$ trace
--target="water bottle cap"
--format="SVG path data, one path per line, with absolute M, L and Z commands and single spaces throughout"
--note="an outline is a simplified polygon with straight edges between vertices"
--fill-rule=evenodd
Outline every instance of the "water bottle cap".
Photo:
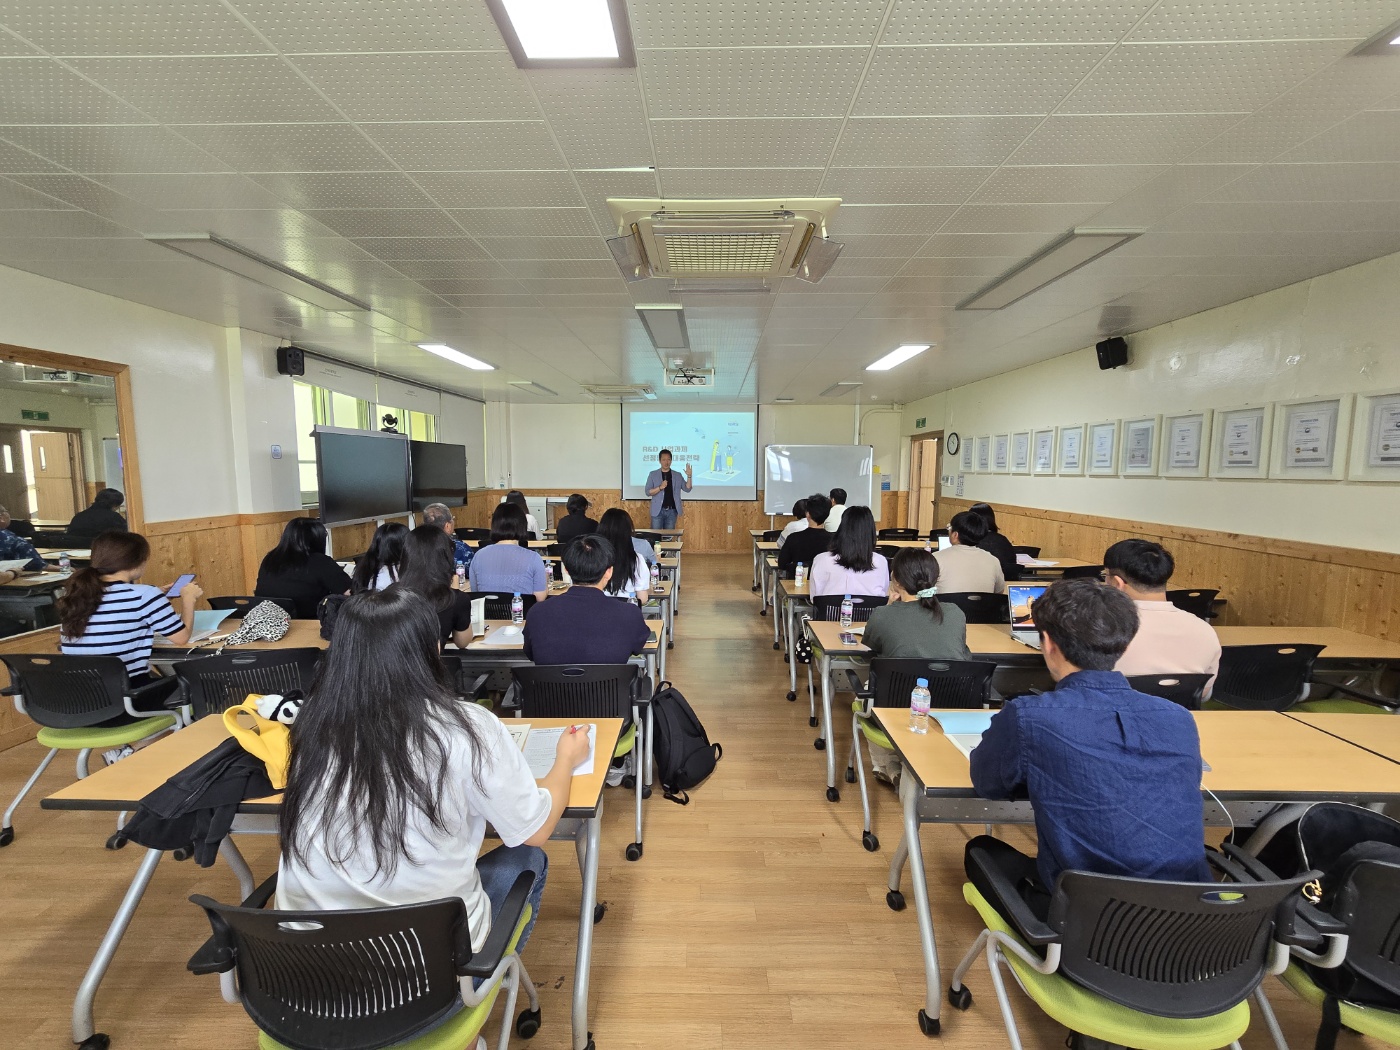
M 917 687 L 923 688 L 927 688 L 928 684 L 928 680 L 924 678 L 917 678 L 916 683 Z
M 521 596 L 520 592 L 514 592 L 513 594 L 513 598 L 520 598 Z
M 844 595 L 844 600 L 851 600 L 853 596 L 849 593 L 848 593 Z

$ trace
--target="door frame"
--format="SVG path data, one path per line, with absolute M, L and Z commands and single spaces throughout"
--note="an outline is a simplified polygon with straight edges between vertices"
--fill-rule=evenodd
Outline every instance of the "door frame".
M 906 509 L 905 522 L 906 527 L 916 527 L 919 519 L 918 501 L 923 501 L 924 493 L 916 473 L 915 452 L 919 442 L 931 439 L 938 439 L 937 452 L 939 461 L 933 498 L 934 508 L 934 523 L 933 528 L 937 528 L 938 510 L 938 503 L 941 498 L 941 489 L 942 465 L 944 454 L 944 429 L 919 432 L 909 436 L 910 466 L 909 505 Z
M 113 378 L 117 412 L 118 436 L 121 442 L 123 474 L 121 491 L 125 494 L 126 514 L 131 532 L 144 531 L 144 516 L 129 365 L 89 358 L 67 355 L 0 342 L 0 358 L 51 369 L 77 371 Z M 72 428 L 49 427 L 54 431 Z M 115 487 L 107 479 L 108 487 Z
M 38 425 L 27 427 L 17 424 L 0 424 L 6 428 L 12 428 L 20 432 L 64 434 L 67 438 L 72 476 L 74 501 L 79 512 L 91 503 L 88 497 L 82 446 L 82 438 L 84 431 L 80 428 Z M 30 508 L 32 514 L 36 508 Z

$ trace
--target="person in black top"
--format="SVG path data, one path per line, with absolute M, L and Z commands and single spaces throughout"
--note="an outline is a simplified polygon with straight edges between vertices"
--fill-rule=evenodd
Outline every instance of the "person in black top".
M 563 551 L 563 561 L 574 585 L 562 595 L 535 604 L 526 616 L 523 640 L 524 656 L 538 664 L 622 664 L 645 647 L 650 636 L 643 612 L 636 605 L 608 596 L 605 589 L 613 573 L 614 547 L 601 535 L 577 539 Z
M 398 581 L 393 587 L 414 592 L 427 600 L 437 614 L 440 628 L 439 642 L 451 640 L 461 649 L 471 642 L 471 603 L 468 591 L 455 589 L 454 542 L 438 526 L 426 525 L 415 529 L 406 536 L 401 557 Z
M 992 507 L 985 503 L 976 503 L 969 508 L 970 512 L 980 515 L 987 528 L 987 534 L 976 546 L 997 558 L 1001 564 L 1004 578 L 1008 582 L 1020 580 L 1021 573 L 1013 546 L 998 530 L 995 513 Z
M 105 488 L 97 493 L 91 506 L 75 515 L 68 526 L 67 534 L 72 542 L 88 542 L 105 532 L 125 532 L 129 530 L 126 520 L 118 511 L 124 503 L 124 494 L 117 489 Z
M 816 556 L 829 550 L 835 536 L 823 529 L 832 505 L 827 495 L 817 493 L 806 498 L 806 516 L 809 524 L 806 529 L 792 533 L 779 550 L 778 567 L 784 578 L 792 578 L 798 561 L 804 564 L 809 575 Z
M 294 619 L 315 619 L 320 601 L 330 594 L 349 594 L 352 580 L 339 565 L 325 553 L 327 530 L 319 520 L 299 516 L 288 521 L 278 544 L 261 562 L 254 592 L 255 597 L 290 599 L 295 605 Z
M 591 503 L 582 494 L 574 493 L 567 500 L 567 515 L 560 519 L 556 526 L 556 542 L 562 546 L 566 546 L 577 537 L 594 533 L 597 529 L 599 523 L 586 515 Z

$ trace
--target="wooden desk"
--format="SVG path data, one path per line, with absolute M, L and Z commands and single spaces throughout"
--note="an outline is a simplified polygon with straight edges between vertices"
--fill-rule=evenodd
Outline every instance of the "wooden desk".
M 48 809 L 114 811 L 134 809 L 140 799 L 229 738 L 221 717 L 211 716 L 158 741 L 114 765 L 102 769 L 46 798 L 40 805 Z M 611 756 L 622 730 L 622 719 L 597 719 L 594 772 L 573 778 L 564 818 L 553 838 L 571 839 L 581 844 L 578 851 L 582 882 L 573 1006 L 573 1046 L 577 1050 L 587 1046 L 587 993 L 590 971 L 604 787 L 608 763 L 602 756 Z M 102 978 L 164 853 L 148 849 L 78 991 L 73 1011 L 72 1030 L 74 1043 L 82 1043 L 94 1035 L 93 1001 Z M 219 851 L 238 876 L 245 899 L 254 889 L 252 875 L 229 837 Z M 240 814 L 274 816 L 280 808 L 280 794 L 242 803 Z M 530 725 L 548 728 L 571 724 L 571 719 L 531 719 Z
M 1035 560 L 1053 562 L 1053 565 L 1037 566 L 1020 566 L 1023 578 L 1040 578 L 1061 575 L 1064 569 L 1083 567 L 1101 564 L 1066 556 L 1044 555 Z
M 756 538 L 753 543 L 754 571 L 754 589 L 759 591 L 761 600 L 760 615 L 766 615 L 769 602 L 768 576 L 775 565 L 779 546 L 776 541 L 764 541 Z
M 6 591 L 33 592 L 51 592 L 64 584 L 69 577 L 61 572 L 51 571 L 22 574 L 13 580 L 0 585 L 0 590 Z
M 1289 718 L 1400 764 L 1400 717 L 1388 713 L 1366 714 L 1344 713 L 1299 713 L 1288 713 Z
M 91 549 L 63 548 L 36 548 L 36 552 L 45 559 L 55 561 L 62 555 L 66 553 L 72 561 L 91 561 Z
M 1276 626 L 1258 627 L 1236 626 L 1222 626 L 1215 629 L 1222 645 L 1248 645 L 1293 643 L 1322 645 L 1326 647 L 1319 657 L 1319 661 L 1342 662 L 1400 662 L 1400 644 L 1339 628 Z
M 1200 735 L 1203 760 L 1213 768 L 1202 776 L 1202 786 L 1222 800 L 1236 803 L 1226 814 L 1207 806 L 1208 823 L 1249 823 L 1260 818 L 1277 803 L 1337 800 L 1364 803 L 1400 800 L 1400 772 L 1393 761 L 1306 725 L 1300 719 L 1273 712 L 1193 711 Z M 909 864 L 925 967 L 925 1014 L 938 1019 L 943 991 L 920 842 L 920 826 L 925 823 L 1025 823 L 1034 819 L 1028 802 L 983 802 L 972 792 L 968 759 L 933 725 L 925 736 L 908 731 L 908 708 L 874 708 L 876 723 L 886 732 L 905 766 L 899 790 L 903 811 L 903 837 L 891 861 L 887 901 L 893 907 L 904 907 L 900 884 L 905 861 Z M 1392 715 L 1336 717 L 1375 719 Z

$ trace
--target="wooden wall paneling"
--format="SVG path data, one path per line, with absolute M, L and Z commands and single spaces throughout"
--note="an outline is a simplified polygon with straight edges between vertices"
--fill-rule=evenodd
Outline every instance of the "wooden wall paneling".
M 18 712 L 9 698 L 4 698 L 4 703 L 0 707 L 0 751 L 32 740 L 37 732 L 37 727 L 28 717 Z M 0 639 L 0 653 L 31 654 L 52 653 L 58 651 L 58 629 L 56 627 Z M 8 669 L 0 663 L 0 688 L 8 688 L 10 684 Z M 41 759 L 43 753 L 36 749 L 34 765 Z

